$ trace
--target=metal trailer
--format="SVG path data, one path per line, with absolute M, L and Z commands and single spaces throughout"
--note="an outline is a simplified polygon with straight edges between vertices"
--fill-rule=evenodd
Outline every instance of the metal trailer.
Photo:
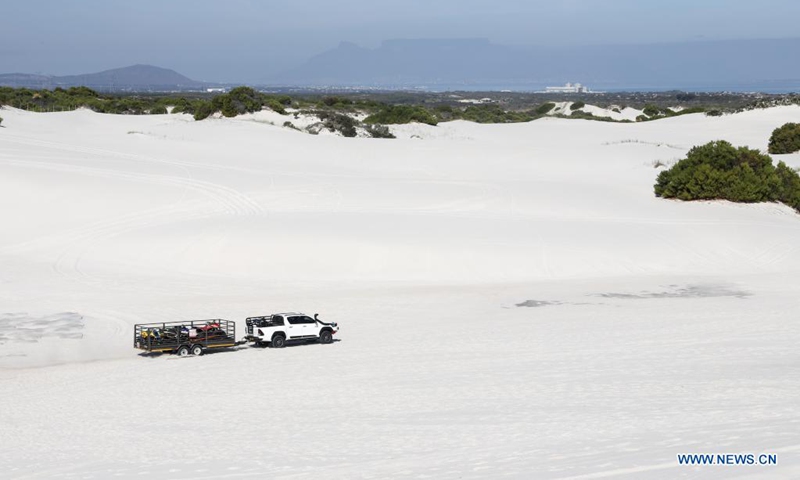
M 138 324 L 134 326 L 134 348 L 150 352 L 165 352 L 177 354 L 181 356 L 194 355 L 202 355 L 207 349 L 232 347 L 238 344 L 235 340 L 235 322 L 221 319 L 212 319 L 210 320 L 199 320 Z

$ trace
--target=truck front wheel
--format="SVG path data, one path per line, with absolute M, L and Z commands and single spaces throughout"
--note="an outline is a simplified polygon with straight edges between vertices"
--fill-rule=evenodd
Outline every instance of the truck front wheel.
M 332 332 L 328 330 L 325 330 L 320 333 L 319 340 L 320 344 L 329 344 L 333 342 Z
M 285 347 L 285 337 L 281 335 L 277 335 L 271 339 L 271 347 L 274 348 L 281 348 Z

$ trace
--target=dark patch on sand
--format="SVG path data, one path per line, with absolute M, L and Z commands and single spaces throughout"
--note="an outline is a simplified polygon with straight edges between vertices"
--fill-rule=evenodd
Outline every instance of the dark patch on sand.
M 25 313 L 8 313 L 0 314 L 0 344 L 13 342 L 20 343 L 34 343 L 45 337 L 65 339 L 80 339 L 84 337 L 82 331 L 84 327 L 83 316 L 73 312 L 65 312 L 41 317 L 31 316 Z
M 528 300 L 524 301 L 515 305 L 518 307 L 528 307 L 533 308 L 554 305 L 561 305 L 563 302 L 552 301 Z
M 707 284 L 708 285 L 689 285 L 685 286 L 675 285 L 668 285 L 666 290 L 657 292 L 644 291 L 637 293 L 602 293 L 596 295 L 605 298 L 630 299 L 678 298 L 715 298 L 726 297 L 745 298 L 753 295 L 752 293 L 737 289 L 731 286 Z

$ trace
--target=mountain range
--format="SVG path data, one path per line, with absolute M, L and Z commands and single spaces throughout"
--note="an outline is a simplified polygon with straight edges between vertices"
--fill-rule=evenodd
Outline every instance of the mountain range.
M 172 70 L 149 65 L 134 65 L 127 67 L 108 70 L 96 73 L 64 76 L 41 75 L 20 73 L 0 74 L 0 85 L 16 87 L 41 88 L 46 88 L 50 89 L 58 87 L 66 88 L 76 86 L 84 86 L 95 89 L 116 91 L 125 90 L 139 91 L 146 90 L 190 90 L 203 88 L 206 84 L 191 79 Z
M 792 81 L 800 78 L 800 38 L 786 39 L 708 41 L 642 45 L 547 47 L 514 47 L 494 44 L 485 39 L 388 40 L 372 50 L 345 41 L 335 48 L 313 57 L 301 66 L 272 78 L 270 82 L 289 85 L 350 85 L 455 87 L 477 85 L 535 86 L 556 85 L 570 81 L 610 88 L 646 87 L 671 89 L 692 86 L 734 84 L 742 85 L 775 81 Z
M 766 91 L 781 92 L 800 91 L 800 38 L 780 39 L 705 41 L 640 45 L 602 45 L 547 47 L 517 47 L 494 44 L 486 39 L 415 39 L 387 40 L 376 48 L 367 48 L 348 42 L 310 58 L 297 67 L 265 79 L 261 86 L 312 87 L 351 87 L 456 89 L 475 90 L 535 90 L 568 82 L 580 82 L 593 88 L 615 90 L 699 90 Z M 0 85 L 36 88 L 66 87 L 83 85 L 100 90 L 161 91 L 198 90 L 217 85 L 193 80 L 172 70 L 146 65 L 135 65 L 91 74 L 66 76 L 23 74 L 0 74 Z

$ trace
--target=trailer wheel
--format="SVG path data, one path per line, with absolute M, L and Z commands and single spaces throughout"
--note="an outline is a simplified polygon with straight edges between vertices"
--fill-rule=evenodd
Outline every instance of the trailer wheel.
M 328 344 L 332 343 L 333 339 L 331 330 L 325 330 L 320 333 L 319 339 L 319 343 L 324 344 Z
M 203 355 L 204 351 L 201 345 L 194 345 L 191 349 L 191 354 L 196 356 L 200 356 Z
M 281 348 L 285 347 L 285 337 L 282 335 L 277 335 L 272 338 L 270 346 L 273 348 Z
M 176 353 L 178 356 L 183 357 L 188 356 L 190 353 L 189 347 L 184 345 L 184 346 L 179 347 Z

